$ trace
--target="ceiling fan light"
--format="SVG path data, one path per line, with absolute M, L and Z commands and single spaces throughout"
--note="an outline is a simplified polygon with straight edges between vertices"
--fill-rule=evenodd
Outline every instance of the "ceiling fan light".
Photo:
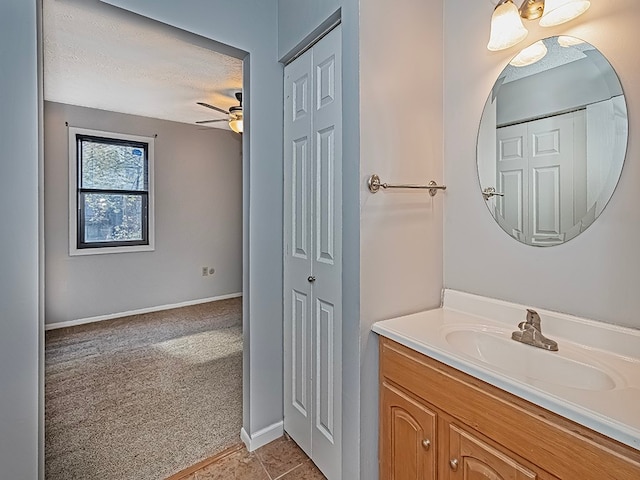
M 234 132 L 239 133 L 243 133 L 243 119 L 241 114 L 235 116 L 229 120 L 229 126 Z
M 590 0 L 545 0 L 545 6 L 543 15 L 539 22 L 542 27 L 549 27 L 561 24 L 570 21 L 584 13 L 590 6 Z
M 524 40 L 528 34 L 527 30 L 523 25 L 518 9 L 512 0 L 503 0 L 496 7 L 492 16 L 490 39 L 486 49 L 493 51 L 497 51 L 509 48 Z

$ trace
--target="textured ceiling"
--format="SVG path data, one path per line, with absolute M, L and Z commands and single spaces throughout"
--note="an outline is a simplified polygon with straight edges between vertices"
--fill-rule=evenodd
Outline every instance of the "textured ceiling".
M 233 94 L 242 88 L 242 61 L 206 48 L 207 42 L 190 34 L 102 3 L 97 0 L 44 0 L 43 28 L 44 32 L 44 100 L 193 124 L 197 120 L 225 119 L 226 115 L 200 106 L 195 103 L 201 101 L 226 109 L 237 104 Z M 228 129 L 228 122 L 217 122 L 206 126 Z
M 547 48 L 548 52 L 542 59 L 530 65 L 523 67 L 516 67 L 509 64 L 506 66 L 501 76 L 505 78 L 504 83 L 506 83 L 526 77 L 582 59 L 586 58 L 585 51 L 592 50 L 596 48 L 586 42 L 575 45 L 571 47 L 563 47 L 558 44 L 557 37 L 550 37 L 542 40 Z

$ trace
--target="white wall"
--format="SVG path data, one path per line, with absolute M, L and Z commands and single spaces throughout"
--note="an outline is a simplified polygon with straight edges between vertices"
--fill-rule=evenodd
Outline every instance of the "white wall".
M 98 110 L 46 102 L 44 111 L 45 159 L 45 219 L 46 299 L 45 322 L 50 324 L 242 292 L 242 170 L 241 137 L 230 131 Z M 155 251 L 69 257 L 68 219 L 68 131 L 65 122 L 72 126 L 112 132 L 146 136 L 156 136 L 154 163 L 155 193 Z M 213 276 L 201 277 L 202 266 L 216 268 Z
M 530 32 L 522 47 L 549 35 L 567 34 L 582 38 L 598 48 L 608 59 L 619 75 L 628 102 L 630 133 L 627 158 L 618 187 L 605 211 L 588 230 L 566 244 L 545 248 L 526 246 L 512 239 L 501 230 L 485 207 L 478 184 L 475 159 L 477 130 L 485 100 L 497 76 L 519 48 L 493 53 L 486 50 L 492 6 L 490 2 L 445 2 L 445 111 L 444 122 L 445 154 L 445 179 L 449 187 L 445 209 L 445 283 L 446 287 L 591 318 L 597 320 L 640 328 L 640 297 L 636 294 L 640 281 L 640 252 L 638 248 L 640 233 L 640 210 L 635 207 L 640 189 L 640 137 L 633 131 L 640 123 L 640 70 L 635 53 L 628 47 L 637 43 L 637 27 L 640 20 L 640 6 L 636 0 L 620 0 L 615 2 L 593 2 L 586 14 L 570 23 L 545 30 L 532 21 L 526 24 Z
M 0 4 L 0 103 L 2 110 L 0 117 L 0 216 L 2 223 L 0 234 L 0 464 L 2 478 L 31 479 L 38 478 L 39 364 L 39 308 L 38 285 L 39 279 L 38 240 L 38 107 L 36 11 L 36 1 L 6 0 Z
M 244 337 L 243 380 L 243 427 L 250 435 L 281 422 L 283 417 L 282 352 L 282 204 L 283 187 L 282 147 L 283 101 L 282 65 L 278 63 L 277 40 L 277 0 L 252 1 L 248 0 L 192 0 L 187 4 L 170 0 L 104 0 L 106 2 L 173 26 L 204 36 L 248 53 L 244 61 L 243 79 L 245 132 L 243 136 L 243 267 L 243 333 Z
M 406 191 L 387 191 L 371 194 L 365 185 L 369 174 L 377 173 L 385 183 L 426 183 L 431 180 L 443 182 L 443 133 L 442 126 L 443 104 L 443 47 L 443 0 L 406 0 L 397 8 L 390 8 L 388 0 L 361 1 L 360 40 L 360 99 L 361 153 L 360 162 L 361 222 L 361 294 L 361 479 L 377 479 L 378 459 L 378 341 L 369 328 L 376 321 L 439 306 L 442 282 L 443 205 L 451 190 L 432 198 L 426 192 Z

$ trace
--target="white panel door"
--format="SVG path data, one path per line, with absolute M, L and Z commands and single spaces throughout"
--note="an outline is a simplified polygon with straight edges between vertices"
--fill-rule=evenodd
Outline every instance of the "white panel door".
M 342 214 L 342 108 L 341 85 L 341 31 L 339 26 L 313 47 L 314 94 L 313 99 L 314 114 L 313 121 L 314 149 L 314 223 L 313 274 L 316 278 L 313 288 L 314 307 L 314 380 L 313 391 L 314 397 L 312 435 L 312 459 L 329 480 L 341 478 L 341 424 L 342 338 L 342 242 L 341 238 Z
M 312 360 L 311 351 L 313 302 L 311 297 L 312 283 L 307 280 L 312 274 L 313 243 L 312 232 L 313 145 L 312 122 L 313 113 L 312 94 L 313 88 L 312 67 L 312 52 L 308 51 L 285 69 L 284 183 L 285 187 L 284 216 L 285 243 L 284 260 L 284 396 L 285 400 L 284 413 L 285 430 L 294 438 L 307 455 L 311 455 L 311 435 L 310 424 L 312 417 Z
M 340 480 L 341 474 L 342 297 L 341 180 L 342 156 L 341 34 L 339 26 L 303 55 L 285 68 L 285 249 L 284 253 L 285 319 L 284 331 L 285 391 L 284 428 L 309 456 L 329 480 Z
M 497 131 L 497 191 L 504 193 L 504 197 L 498 199 L 496 206 L 496 220 L 515 237 L 530 244 L 544 245 L 564 242 L 566 234 L 582 216 L 586 199 L 585 187 L 579 187 L 585 182 L 584 123 L 584 112 L 578 111 L 500 128 Z
M 528 137 L 526 124 L 519 124 L 497 129 L 497 168 L 496 191 L 504 193 L 504 197 L 497 197 L 496 208 L 496 218 L 500 224 L 516 238 L 523 240 L 529 236 L 529 216 L 528 201 L 529 193 L 528 170 Z
M 528 123 L 528 131 L 530 143 L 529 170 L 530 200 L 531 244 L 559 243 L 564 241 L 564 232 L 568 232 L 575 223 L 574 218 L 573 180 L 574 170 L 574 129 L 573 124 L 574 112 L 538 120 Z

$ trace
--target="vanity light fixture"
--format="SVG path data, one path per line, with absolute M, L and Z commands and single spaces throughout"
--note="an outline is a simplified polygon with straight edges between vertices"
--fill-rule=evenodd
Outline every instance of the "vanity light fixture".
M 540 25 L 546 27 L 558 25 L 570 21 L 585 12 L 590 6 L 590 0 L 524 0 L 519 10 L 512 0 L 499 0 L 492 14 L 490 39 L 487 48 L 491 51 L 497 51 L 509 48 L 524 40 L 528 34 L 528 30 L 523 26 L 522 19 L 533 20 L 540 18 Z
M 509 48 L 524 40 L 529 33 L 523 25 L 517 8 L 512 0 L 500 0 L 494 11 L 491 21 L 491 28 L 490 39 L 487 48 L 491 51 L 497 51 Z
M 524 67 L 535 63 L 543 58 L 547 53 L 547 48 L 542 40 L 539 41 L 524 49 L 510 62 L 510 65 L 517 67 Z
M 544 12 L 540 20 L 540 26 L 547 27 L 555 26 L 569 21 L 583 14 L 590 6 L 590 0 L 545 0 Z

